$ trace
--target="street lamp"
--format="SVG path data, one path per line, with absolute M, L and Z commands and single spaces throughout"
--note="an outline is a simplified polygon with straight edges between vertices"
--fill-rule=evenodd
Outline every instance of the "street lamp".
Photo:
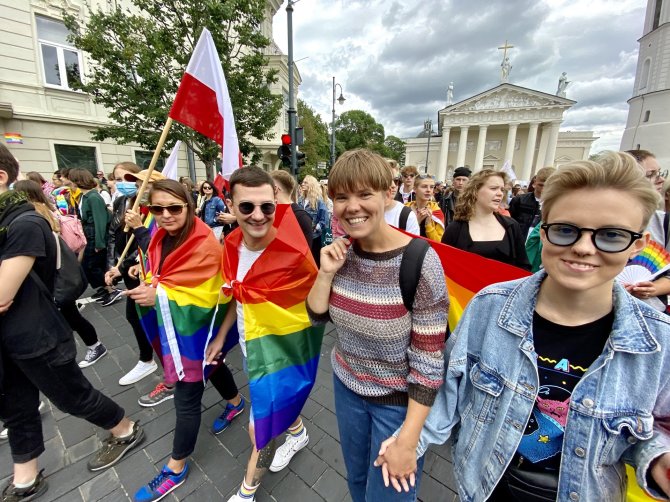
M 336 84 L 334 75 L 332 81 L 332 114 L 331 137 L 331 146 L 330 165 L 331 169 L 335 162 L 335 111 L 336 91 L 336 87 L 339 86 L 340 90 L 340 96 L 336 99 L 341 106 L 345 100 L 343 93 L 342 86 L 338 83 Z
M 432 134 L 432 122 L 429 118 L 428 120 L 424 122 L 424 126 L 425 130 L 427 133 L 427 139 L 428 137 L 427 144 L 426 158 L 425 165 L 425 172 L 427 175 L 428 171 L 428 160 L 429 156 L 430 142 Z

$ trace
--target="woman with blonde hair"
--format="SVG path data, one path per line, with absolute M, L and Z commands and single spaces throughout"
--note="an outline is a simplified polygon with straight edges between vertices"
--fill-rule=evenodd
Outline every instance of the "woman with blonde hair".
M 312 220 L 312 253 L 318 267 L 321 245 L 321 239 L 323 232 L 325 232 L 328 226 L 328 211 L 323 199 L 321 187 L 318 181 L 312 175 L 306 175 L 300 186 L 300 194 L 299 204 L 310 216 Z
M 455 210 L 454 221 L 448 225 L 441 242 L 463 250 L 529 270 L 530 266 L 525 249 L 525 241 L 518 223 L 514 220 L 499 213 L 500 204 L 503 199 L 506 174 L 489 169 L 485 169 L 474 174 L 459 196 Z
M 420 235 L 437 242 L 441 241 L 445 228 L 444 215 L 439 206 L 433 199 L 435 184 L 436 183 L 432 175 L 417 175 L 414 182 L 414 190 L 415 198 L 412 202 L 408 202 L 406 206 L 410 207 L 414 212 L 419 223 Z

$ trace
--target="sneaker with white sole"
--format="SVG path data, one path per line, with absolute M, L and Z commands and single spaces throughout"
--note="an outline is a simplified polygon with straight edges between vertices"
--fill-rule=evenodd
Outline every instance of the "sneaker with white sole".
M 100 302 L 103 307 L 108 306 L 122 299 L 124 291 L 116 289 L 103 297 Z
M 285 468 L 296 453 L 308 445 L 309 441 L 309 437 L 306 430 L 303 430 L 302 434 L 295 436 L 288 433 L 284 444 L 278 448 L 275 454 L 269 470 L 273 472 L 278 472 Z
M 137 403 L 144 407 L 152 407 L 174 398 L 175 387 L 169 387 L 163 382 L 159 382 L 155 388 L 149 393 L 140 397 Z
M 133 384 L 137 382 L 156 371 L 158 367 L 157 363 L 153 360 L 147 362 L 139 361 L 133 369 L 131 370 L 119 380 L 119 385 L 124 386 Z
M 246 498 L 240 495 L 238 490 L 234 495 L 229 498 L 227 502 L 254 502 L 255 500 L 255 495 L 251 496 L 250 498 Z
M 85 356 L 83 360 L 78 363 L 79 368 L 85 368 L 90 366 L 96 363 L 96 362 L 107 354 L 107 349 L 102 343 L 98 343 L 95 347 L 88 348 Z

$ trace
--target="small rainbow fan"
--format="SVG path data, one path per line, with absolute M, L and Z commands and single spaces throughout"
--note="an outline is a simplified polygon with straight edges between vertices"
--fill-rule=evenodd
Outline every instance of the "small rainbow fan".
M 670 254 L 662 245 L 655 241 L 650 240 L 646 247 L 635 257 L 629 261 L 617 278 L 621 282 L 625 284 L 633 284 L 645 281 L 651 281 L 664 272 L 670 269 Z

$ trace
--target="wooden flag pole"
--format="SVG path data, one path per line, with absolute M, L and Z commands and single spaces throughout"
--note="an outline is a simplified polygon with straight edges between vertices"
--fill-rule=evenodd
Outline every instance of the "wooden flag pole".
M 168 133 L 172 125 L 173 121 L 172 117 L 168 117 L 160 137 L 146 174 L 141 186 L 137 193 L 136 199 L 132 209 L 133 212 L 137 212 L 140 202 L 148 184 L 162 149 L 167 138 Z M 126 225 L 123 232 L 128 232 L 130 228 Z
M 131 235 L 122 253 L 117 262 L 116 267 L 118 269 L 125 258 L 131 246 L 134 241 L 134 234 L 131 234 Z

